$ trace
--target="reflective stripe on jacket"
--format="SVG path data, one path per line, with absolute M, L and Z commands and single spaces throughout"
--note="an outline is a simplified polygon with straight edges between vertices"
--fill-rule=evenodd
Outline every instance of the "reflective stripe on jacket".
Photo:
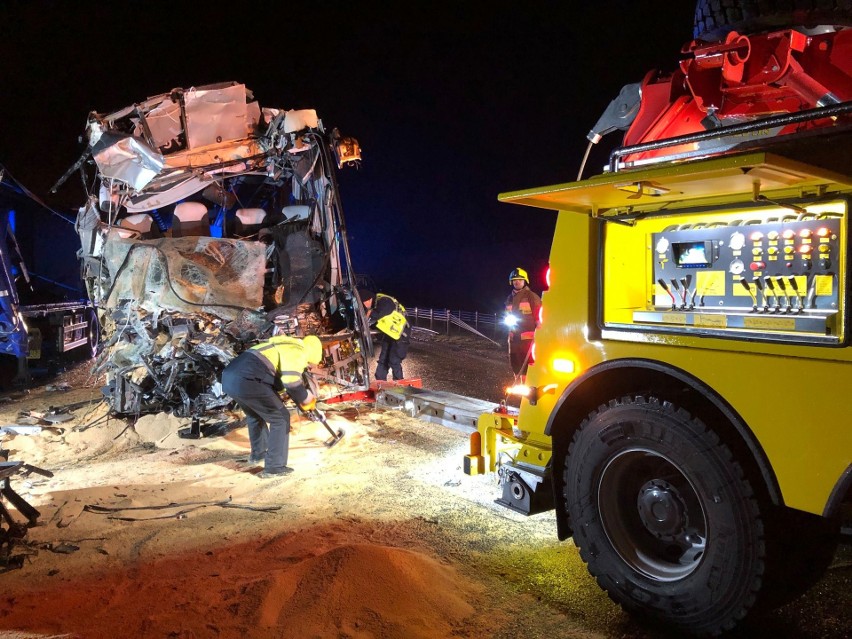
M 274 373 L 283 387 L 293 396 L 292 390 L 297 390 L 297 387 L 302 386 L 302 375 L 309 363 L 305 349 L 300 339 L 282 335 L 272 337 L 266 341 L 254 346 L 249 349 L 259 355 L 270 363 Z
M 541 298 L 529 288 L 526 286 L 518 291 L 513 290 L 507 298 L 505 304 L 506 311 L 515 315 L 518 320 L 518 324 L 513 332 L 514 340 L 532 340 L 534 336 L 534 331 L 537 326 L 538 316 L 539 310 L 541 306 Z

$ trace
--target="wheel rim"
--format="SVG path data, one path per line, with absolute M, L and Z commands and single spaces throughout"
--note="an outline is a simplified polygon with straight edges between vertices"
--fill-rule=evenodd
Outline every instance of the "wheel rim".
M 686 475 L 670 460 L 657 452 L 643 448 L 631 448 L 616 455 L 605 466 L 598 483 L 598 508 L 604 530 L 613 548 L 624 561 L 635 570 L 653 579 L 661 581 L 674 581 L 686 577 L 697 569 L 705 552 L 707 535 L 707 520 L 698 494 Z
M 90 354 L 92 358 L 96 357 L 98 353 L 98 348 L 100 343 L 99 336 L 99 324 L 96 316 L 92 314 L 89 319 L 88 336 L 89 340 L 88 347 L 89 345 Z

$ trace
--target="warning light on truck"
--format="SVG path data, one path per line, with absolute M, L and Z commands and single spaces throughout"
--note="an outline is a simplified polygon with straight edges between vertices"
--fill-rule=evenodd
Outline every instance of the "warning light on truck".
M 552 362 L 552 367 L 555 372 L 564 373 L 573 373 L 575 370 L 575 365 L 573 361 L 569 359 L 565 358 L 555 358 Z

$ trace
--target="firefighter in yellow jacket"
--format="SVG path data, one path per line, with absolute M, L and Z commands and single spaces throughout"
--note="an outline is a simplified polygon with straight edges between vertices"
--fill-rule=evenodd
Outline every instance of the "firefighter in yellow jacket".
M 538 323 L 539 312 L 541 305 L 541 298 L 529 288 L 529 279 L 526 271 L 521 268 L 516 268 L 509 274 L 509 283 L 513 288 L 505 302 L 506 316 L 506 322 L 510 328 L 508 339 L 510 362 L 514 375 L 524 381 L 526 374 L 535 329 Z
M 379 340 L 381 344 L 381 352 L 378 357 L 375 378 L 385 382 L 390 369 L 394 380 L 400 380 L 404 378 L 402 366 L 402 362 L 407 355 L 409 346 L 411 329 L 405 317 L 405 308 L 395 299 L 385 294 L 376 294 L 365 288 L 359 288 L 358 292 L 362 303 L 367 310 L 367 317 L 369 321 L 379 332 Z
M 290 416 L 277 392 L 284 391 L 303 409 L 309 411 L 316 407 L 316 398 L 304 385 L 302 375 L 309 364 L 318 364 L 322 359 L 323 348 L 319 338 L 311 335 L 301 339 L 282 335 L 273 337 L 245 351 L 229 363 L 223 371 L 222 380 L 223 391 L 235 400 L 246 416 L 251 449 L 249 463 L 264 463 L 264 470 L 260 477 L 280 476 L 293 471 L 287 465 L 289 442 Z

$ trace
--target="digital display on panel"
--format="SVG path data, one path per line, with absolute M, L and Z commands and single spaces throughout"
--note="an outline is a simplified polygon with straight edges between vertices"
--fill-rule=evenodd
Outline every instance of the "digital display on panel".
M 712 262 L 712 243 L 709 241 L 699 241 L 695 242 L 689 242 L 673 243 L 672 247 L 675 261 L 678 266 L 688 268 L 697 268 L 710 266 Z

